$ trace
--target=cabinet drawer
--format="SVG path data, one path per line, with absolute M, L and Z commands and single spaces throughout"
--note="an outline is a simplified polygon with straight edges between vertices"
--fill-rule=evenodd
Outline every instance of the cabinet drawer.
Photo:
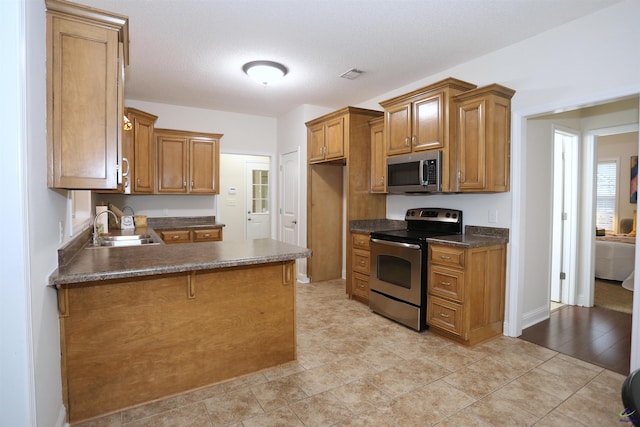
M 463 268 L 464 266 L 464 249 L 445 246 L 429 245 L 430 261 L 433 263 Z
M 191 242 L 190 230 L 169 230 L 167 231 L 163 231 L 159 232 L 164 242 L 169 244 L 172 243 L 186 243 Z
M 457 335 L 461 335 L 462 331 L 462 306 L 458 304 L 433 296 L 429 296 L 427 306 L 427 324 L 430 326 L 437 327 Z
M 462 302 L 464 285 L 464 273 L 459 270 L 450 269 L 435 265 L 433 265 L 430 270 L 428 286 L 429 294 L 451 299 Z
M 354 272 L 353 277 L 351 291 L 352 295 L 359 297 L 362 299 L 368 300 L 369 296 L 369 276 Z
M 358 249 L 354 249 L 352 256 L 352 269 L 353 271 L 368 275 L 370 274 L 370 252 L 368 251 Z
M 368 250 L 370 249 L 370 236 L 367 234 L 352 233 L 352 247 L 354 248 Z
M 214 229 L 203 229 L 193 230 L 193 234 L 194 234 L 193 238 L 194 242 L 218 241 L 222 240 L 222 228 L 216 228 Z

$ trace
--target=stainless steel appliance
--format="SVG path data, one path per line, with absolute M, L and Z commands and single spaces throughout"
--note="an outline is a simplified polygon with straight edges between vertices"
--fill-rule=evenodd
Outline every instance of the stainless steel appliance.
M 442 151 L 437 150 L 397 157 L 389 157 L 387 160 L 387 188 L 390 193 L 438 192 L 442 192 Z
M 428 238 L 440 236 L 462 234 L 462 211 L 453 209 L 433 208 L 416 208 L 407 210 L 405 217 L 407 229 L 382 231 L 371 233 L 370 308 L 375 312 L 419 331 L 426 329 L 427 268 Z

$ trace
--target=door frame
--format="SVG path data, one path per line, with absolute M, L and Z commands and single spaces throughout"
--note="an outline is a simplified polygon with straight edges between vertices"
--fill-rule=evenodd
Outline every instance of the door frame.
M 510 240 L 510 254 L 508 264 L 507 279 L 508 283 L 506 313 L 504 332 L 506 336 L 517 337 L 522 334 L 523 316 L 522 310 L 524 289 L 524 269 L 519 267 L 525 262 L 525 251 L 522 246 L 525 242 L 523 227 L 526 219 L 525 202 L 523 195 L 524 182 L 523 177 L 527 166 L 523 159 L 523 145 L 527 143 L 527 120 L 536 116 L 547 114 L 554 111 L 561 111 L 593 105 L 608 103 L 640 94 L 640 87 L 627 87 L 605 93 L 594 94 L 576 99 L 571 99 L 533 107 L 512 110 L 512 171 L 519 171 L 512 174 L 512 210 Z M 632 371 L 640 367 L 640 316 L 632 316 L 631 359 L 630 367 Z M 634 313 L 640 313 L 640 299 L 639 292 L 634 292 L 633 309 Z M 586 229 L 587 225 L 581 225 L 578 232 L 581 237 L 586 233 L 593 235 L 592 228 Z M 640 268 L 640 251 L 636 251 L 635 268 Z M 585 158 L 582 164 L 593 164 L 596 158 Z M 583 198 L 589 198 L 593 210 L 593 195 L 586 194 Z M 636 276 L 634 283 L 640 289 L 640 277 Z M 589 248 L 590 256 L 593 263 L 593 249 Z M 586 156 L 590 152 L 593 157 L 593 149 L 586 151 Z
M 550 299 L 557 292 L 561 303 L 575 305 L 577 270 L 577 237 L 579 217 L 578 205 L 579 187 L 578 189 L 580 131 L 553 124 L 552 126 L 554 175 L 553 181 L 552 237 L 550 280 Z M 563 134 L 572 138 L 568 146 L 563 142 L 561 147 L 556 138 L 556 134 Z M 565 273 L 565 279 L 560 278 L 560 273 Z

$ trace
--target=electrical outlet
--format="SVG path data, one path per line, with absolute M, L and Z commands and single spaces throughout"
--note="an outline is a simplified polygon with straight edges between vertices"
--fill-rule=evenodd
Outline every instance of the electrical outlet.
M 488 222 L 491 223 L 497 223 L 498 221 L 498 211 L 494 209 L 488 211 Z

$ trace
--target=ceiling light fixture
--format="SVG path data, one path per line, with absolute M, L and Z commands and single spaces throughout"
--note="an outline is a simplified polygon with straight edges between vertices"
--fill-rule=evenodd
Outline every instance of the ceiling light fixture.
M 266 86 L 282 78 L 288 73 L 288 69 L 283 65 L 273 61 L 261 60 L 259 61 L 255 61 L 249 62 L 243 65 L 242 70 L 249 76 L 258 82 Z

